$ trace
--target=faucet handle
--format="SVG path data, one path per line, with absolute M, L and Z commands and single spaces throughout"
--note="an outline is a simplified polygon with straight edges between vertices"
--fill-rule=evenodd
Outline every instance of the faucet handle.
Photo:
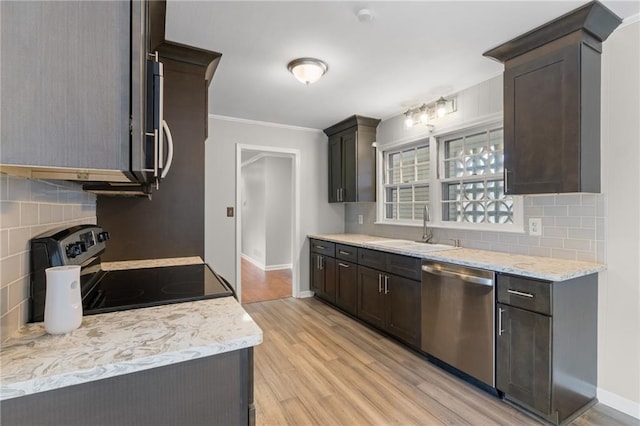
M 452 241 L 453 241 L 454 245 L 454 247 L 461 247 L 461 240 L 459 239 L 448 239 Z

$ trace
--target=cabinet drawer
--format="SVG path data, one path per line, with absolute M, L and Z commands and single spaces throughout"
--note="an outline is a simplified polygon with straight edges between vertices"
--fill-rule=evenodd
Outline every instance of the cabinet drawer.
M 419 281 L 421 280 L 421 259 L 408 256 L 387 253 L 386 256 L 387 266 L 386 271 L 390 273 L 411 279 Z
M 352 246 L 339 244 L 336 244 L 335 249 L 335 254 L 336 258 L 347 261 L 352 262 L 357 262 L 357 248 Z
M 498 299 L 499 302 L 531 311 L 537 312 L 548 315 L 551 315 L 552 282 L 542 281 L 520 277 L 499 274 L 497 279 Z
M 358 264 L 371 267 L 380 270 L 386 270 L 386 253 L 380 251 L 362 248 L 358 248 Z
M 326 256 L 335 257 L 335 243 L 325 241 L 321 240 L 311 239 L 310 242 L 310 250 L 313 252 L 326 255 Z

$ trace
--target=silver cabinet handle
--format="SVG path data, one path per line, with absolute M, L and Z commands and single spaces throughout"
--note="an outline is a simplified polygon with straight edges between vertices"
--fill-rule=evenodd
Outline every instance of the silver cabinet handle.
M 319 262 L 319 256 L 316 255 L 316 269 L 320 270 L 318 269 L 320 269 Z
M 382 291 L 382 276 L 383 275 L 379 274 L 378 284 L 378 290 L 380 294 Z
M 315 247 L 316 249 L 325 250 L 326 248 L 325 246 L 317 245 Z
M 505 311 L 501 308 L 499 308 L 498 311 L 498 336 L 500 336 L 502 335 L 504 331 L 502 327 L 502 313 Z
M 338 263 L 338 265 L 345 268 L 349 268 L 350 266 L 350 265 L 343 263 Z
M 532 298 L 534 298 L 534 295 L 530 293 L 522 292 L 514 290 L 508 289 L 507 292 L 511 294 L 523 297 Z
M 336 190 L 336 201 L 340 202 L 338 201 L 340 201 L 340 190 L 338 187 Z
M 422 265 L 422 270 L 429 273 L 442 276 L 456 278 L 460 279 L 466 282 L 483 285 L 489 286 L 493 286 L 494 280 L 491 278 L 484 278 L 441 269 L 435 268 L 426 265 Z
M 351 255 L 353 254 L 342 250 L 339 250 L 339 254 L 346 255 Z
M 323 270 L 324 268 L 324 257 L 321 256 L 320 259 L 320 269 Z
M 384 293 L 385 295 L 389 293 L 388 286 L 388 279 L 389 277 L 385 275 L 384 278 L 385 278 L 384 287 Z

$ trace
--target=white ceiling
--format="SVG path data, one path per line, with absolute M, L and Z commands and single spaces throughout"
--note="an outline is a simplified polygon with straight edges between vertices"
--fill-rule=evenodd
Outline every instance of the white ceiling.
M 587 1 L 371 1 L 367 2 L 337 1 L 183 1 L 169 0 L 167 6 L 166 39 L 219 52 L 223 55 L 210 87 L 209 112 L 217 115 L 305 127 L 323 129 L 353 114 L 357 114 L 385 119 L 424 102 L 429 102 L 486 80 L 502 72 L 503 65 L 481 55 L 485 51 L 576 8 Z M 318 83 L 308 86 L 299 83 L 285 68 L 292 59 L 308 56 L 326 61 L 330 69 Z M 622 18 L 639 14 L 640 1 L 603 1 L 603 3 Z M 366 7 L 372 11 L 374 18 L 370 23 L 359 23 L 356 12 Z

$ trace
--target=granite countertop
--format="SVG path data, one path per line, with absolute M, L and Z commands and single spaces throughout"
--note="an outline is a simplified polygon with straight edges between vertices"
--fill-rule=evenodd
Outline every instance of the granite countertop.
M 83 317 L 81 328 L 63 335 L 50 335 L 45 332 L 43 323 L 28 324 L 0 346 L 0 400 L 26 395 L 130 373 L 255 346 L 262 342 L 262 331 L 234 298 L 224 297 L 87 316 Z M 118 268 L 170 266 L 184 264 L 202 263 L 202 259 L 196 257 L 152 261 L 118 262 L 106 266 Z
M 381 242 L 392 240 L 387 238 L 357 234 L 315 234 L 308 237 L 332 242 L 379 250 L 421 258 L 429 260 L 440 261 L 501 272 L 533 278 L 552 281 L 562 281 L 602 271 L 606 269 L 605 265 L 596 263 L 548 258 L 464 248 L 452 250 L 432 251 L 427 253 L 423 253 L 395 247 L 382 247 L 375 244 Z

